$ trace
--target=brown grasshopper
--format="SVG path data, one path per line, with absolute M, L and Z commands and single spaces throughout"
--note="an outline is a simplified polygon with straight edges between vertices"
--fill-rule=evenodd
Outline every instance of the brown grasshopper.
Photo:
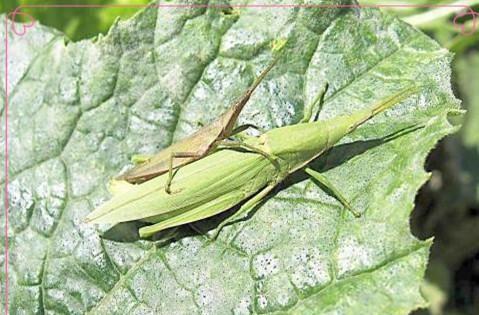
M 253 83 L 239 99 L 224 113 L 216 120 L 210 124 L 203 127 L 191 135 L 173 144 L 159 152 L 145 159 L 142 163 L 137 165 L 122 175 L 116 178 L 118 180 L 125 180 L 130 183 L 134 184 L 138 184 L 163 174 L 169 171 L 169 178 L 165 187 L 165 191 L 169 193 L 174 170 L 199 159 L 207 155 L 218 147 L 223 140 L 254 126 L 250 125 L 244 125 L 234 128 L 236 122 L 240 113 L 250 98 L 252 94 L 276 63 L 281 55 L 280 53 L 274 60 L 256 79 Z

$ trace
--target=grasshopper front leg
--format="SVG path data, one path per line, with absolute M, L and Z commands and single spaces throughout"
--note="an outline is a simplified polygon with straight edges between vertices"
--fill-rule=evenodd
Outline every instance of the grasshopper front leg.
M 165 191 L 167 194 L 171 194 L 171 184 L 174 176 L 173 169 L 173 160 L 176 158 L 200 158 L 204 155 L 198 152 L 172 152 L 169 159 L 168 170 L 168 178 L 165 187 Z M 175 169 L 177 170 L 182 167 L 180 166 Z
M 253 129 L 254 129 L 264 134 L 265 130 L 252 124 L 245 124 L 240 126 L 239 126 L 234 129 L 233 130 L 230 135 L 231 136 L 237 135 L 237 134 L 242 132 L 250 128 Z
M 250 128 L 259 131 L 261 134 L 266 132 L 265 131 L 265 130 L 252 124 L 245 124 L 240 126 L 239 126 L 234 129 L 229 136 L 228 139 L 239 139 L 240 141 L 244 141 L 250 138 L 254 138 L 254 136 L 252 136 L 242 133 L 246 130 Z
M 312 168 L 307 168 L 306 167 L 305 172 L 311 176 L 331 192 L 338 201 L 356 217 L 360 217 L 361 215 L 360 213 L 353 209 L 349 202 L 347 200 L 337 188 L 323 175 L 318 172 L 311 169 Z
M 259 154 L 263 156 L 267 159 L 279 170 L 280 168 L 277 161 L 276 162 L 276 157 L 268 153 L 253 145 L 248 144 L 240 141 L 223 141 L 218 145 L 218 149 L 232 148 L 233 149 L 244 149 L 247 151 Z

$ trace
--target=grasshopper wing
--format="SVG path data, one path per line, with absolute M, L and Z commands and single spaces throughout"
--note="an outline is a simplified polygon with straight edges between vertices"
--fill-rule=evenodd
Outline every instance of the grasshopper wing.
M 200 160 L 194 162 L 180 169 L 176 175 L 171 188 L 177 193 L 167 194 L 164 190 L 167 180 L 167 175 L 163 175 L 138 185 L 133 185 L 121 194 L 117 194 L 87 216 L 86 220 L 95 223 L 117 223 L 134 220 L 142 220 L 154 223 L 177 216 L 186 217 L 195 212 L 194 218 L 205 218 L 226 210 L 250 196 L 272 181 L 275 171 L 274 167 L 269 160 L 259 154 L 229 150 L 220 150 Z M 180 221 L 176 225 L 190 222 L 195 220 L 187 219 Z

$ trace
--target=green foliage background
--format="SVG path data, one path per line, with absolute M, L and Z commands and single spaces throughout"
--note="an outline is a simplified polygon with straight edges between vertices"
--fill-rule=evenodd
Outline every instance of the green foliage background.
M 436 39 L 441 44 L 456 53 L 454 64 L 454 82 L 456 95 L 464 101 L 463 106 L 468 110 L 462 131 L 454 137 L 449 137 L 440 144 L 431 155 L 428 162 L 428 170 L 432 171 L 432 178 L 423 188 L 417 198 L 416 207 L 411 222 L 416 235 L 423 239 L 434 236 L 435 240 L 427 274 L 428 282 L 424 287 L 423 293 L 431 301 L 431 308 L 427 312 L 434 314 L 479 314 L 479 159 L 479 31 L 468 37 L 459 34 L 452 23 L 453 14 L 427 21 L 421 21 L 421 16 L 432 9 L 389 9 L 408 21 L 413 21 L 415 25 Z M 92 37 L 105 32 L 118 17 L 125 18 L 133 14 L 138 10 L 125 8 L 109 9 L 89 8 L 91 9 L 60 9 L 55 9 L 24 9 L 43 24 L 56 28 L 64 32 L 73 40 Z M 41 4 L 60 3 L 54 0 L 41 1 L 9 0 L 0 4 L 0 12 L 9 12 L 19 5 L 26 4 Z M 147 0 L 106 0 L 101 4 L 147 4 Z M 398 2 L 411 4 L 450 3 L 454 1 L 404 1 Z M 99 4 L 94 0 L 77 0 L 67 2 L 71 4 Z M 360 3 L 384 3 L 381 1 L 371 1 L 365 0 Z M 477 1 L 469 1 L 478 12 Z M 473 25 L 466 17 L 463 22 L 468 26 Z

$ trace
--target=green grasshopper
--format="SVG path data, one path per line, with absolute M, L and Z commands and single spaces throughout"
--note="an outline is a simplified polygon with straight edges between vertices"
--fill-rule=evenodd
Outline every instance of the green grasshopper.
M 239 100 L 234 103 L 231 107 L 216 120 L 207 126 L 206 125 L 190 136 L 183 139 L 164 149 L 151 157 L 135 157 L 132 159 L 138 163 L 136 166 L 117 178 L 117 180 L 125 180 L 133 184 L 141 183 L 168 172 L 168 181 L 165 187 L 165 192 L 170 193 L 170 187 L 173 176 L 173 170 L 177 169 L 196 160 L 200 159 L 216 149 L 223 140 L 241 132 L 250 127 L 255 127 L 251 125 L 245 125 L 234 128 L 236 122 L 240 113 L 250 98 L 254 91 L 274 66 L 281 55 L 278 55 L 273 61 L 256 79 Z
M 219 214 L 244 201 L 238 211 L 219 225 L 214 236 L 228 223 L 240 218 L 257 205 L 281 182 L 291 173 L 304 168 L 306 172 L 329 190 L 356 218 L 361 214 L 354 210 L 340 192 L 321 174 L 307 167 L 308 163 L 327 151 L 345 136 L 373 117 L 409 97 L 419 89 L 415 86 L 411 85 L 391 96 L 381 100 L 370 108 L 359 110 L 349 115 L 341 116 L 323 121 L 317 121 L 317 115 L 312 119 L 312 110 L 305 110 L 305 116 L 300 123 L 270 130 L 257 137 L 249 137 L 239 144 L 219 146 L 217 151 L 178 170 L 173 185 L 180 190 L 175 194 L 167 194 L 164 189 L 168 182 L 168 175 L 162 175 L 138 185 L 127 184 L 122 193 L 115 194 L 112 198 L 87 216 L 86 221 L 96 223 L 117 223 L 135 220 L 141 220 L 154 224 L 140 228 L 139 233 L 141 237 L 148 237 L 155 233 L 165 229 L 193 222 Z

